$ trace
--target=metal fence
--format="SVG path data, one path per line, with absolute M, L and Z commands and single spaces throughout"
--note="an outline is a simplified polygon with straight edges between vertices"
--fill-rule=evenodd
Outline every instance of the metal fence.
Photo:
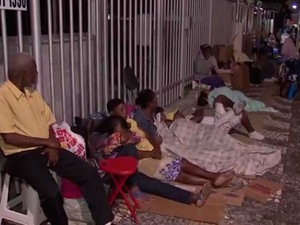
M 9 27 L 5 10 L 1 10 L 1 21 L 3 58 L 3 72 L 7 67 L 7 59 L 10 52 L 21 51 L 27 51 L 32 52 L 37 61 L 40 77 L 38 87 L 56 115 L 57 119 L 72 122 L 74 116 L 87 116 L 91 113 L 103 110 L 108 99 L 115 97 L 126 99 L 126 88 L 123 82 L 123 71 L 126 66 L 132 68 L 139 81 L 139 90 L 146 88 L 154 89 L 158 94 L 161 105 L 166 105 L 183 96 L 185 86 L 189 84 L 193 75 L 193 62 L 199 50 L 200 44 L 229 44 L 233 36 L 235 2 L 224 0 L 66 0 L 49 0 L 45 1 L 31 0 L 27 12 L 18 11 L 14 13 L 17 31 L 8 35 L 7 30 L 11 25 L 11 18 Z M 6 78 L 2 75 L 1 81 Z

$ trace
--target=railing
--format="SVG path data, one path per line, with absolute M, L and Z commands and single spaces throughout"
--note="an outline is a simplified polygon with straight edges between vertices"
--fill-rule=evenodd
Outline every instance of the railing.
M 87 116 L 91 113 L 103 110 L 108 99 L 115 97 L 126 99 L 126 89 L 123 83 L 123 69 L 127 66 L 132 67 L 139 81 L 139 89 L 150 88 L 156 91 L 161 105 L 166 105 L 183 96 L 185 86 L 190 83 L 193 75 L 193 62 L 199 50 L 200 44 L 228 44 L 233 36 L 235 2 L 224 0 L 70 0 L 47 0 L 47 4 L 43 1 L 30 0 L 30 11 L 22 14 L 30 13 L 31 29 L 31 38 L 22 35 L 22 16 L 20 11 L 16 12 L 18 37 L 7 37 L 6 31 L 8 22 L 5 16 L 5 10 L 1 10 L 2 26 L 2 48 L 4 53 L 3 62 L 5 71 L 7 67 L 8 54 L 17 50 L 32 52 L 37 61 L 40 77 L 38 88 L 51 107 L 59 121 L 64 120 L 71 123 L 75 115 Z M 46 35 L 41 35 L 41 26 L 43 31 Z M 40 19 L 40 7 L 43 12 Z M 5 79 L 4 75 L 1 80 Z

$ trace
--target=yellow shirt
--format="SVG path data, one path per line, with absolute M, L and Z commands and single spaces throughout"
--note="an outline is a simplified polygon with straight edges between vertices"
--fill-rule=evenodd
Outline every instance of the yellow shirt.
M 49 107 L 38 92 L 34 90 L 30 89 L 25 89 L 25 94 L 18 89 L 12 82 L 6 81 L 0 88 L 0 134 L 11 133 L 15 133 L 31 137 L 40 138 L 49 138 L 49 126 L 55 122 L 55 119 Z M 8 155 L 28 150 L 34 149 L 41 146 L 33 146 L 30 148 L 19 148 L 15 146 L 11 146 L 4 143 L 3 139 L 1 137 L 0 143 L 0 147 L 3 151 L 5 155 Z
M 130 127 L 131 132 L 136 133 L 141 139 L 141 140 L 136 146 L 137 149 L 141 151 L 152 151 L 153 149 L 153 147 L 149 141 L 146 137 L 144 131 L 139 128 L 136 121 L 132 119 L 127 119 L 127 121 L 130 125 L 131 129 Z

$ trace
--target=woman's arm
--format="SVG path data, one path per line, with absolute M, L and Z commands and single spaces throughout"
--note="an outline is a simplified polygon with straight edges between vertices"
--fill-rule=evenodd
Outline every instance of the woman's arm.
M 151 152 L 147 152 L 139 151 L 140 158 L 147 158 L 151 157 L 154 158 L 161 159 L 162 155 L 161 151 L 160 146 L 162 142 L 162 138 L 163 137 L 159 136 L 156 138 L 154 138 L 144 130 L 138 125 L 138 128 L 144 132 L 145 133 L 145 137 L 150 143 L 153 147 L 153 150 Z
M 142 151 L 138 150 L 138 154 L 140 159 L 151 158 L 152 158 L 153 154 L 152 151 Z

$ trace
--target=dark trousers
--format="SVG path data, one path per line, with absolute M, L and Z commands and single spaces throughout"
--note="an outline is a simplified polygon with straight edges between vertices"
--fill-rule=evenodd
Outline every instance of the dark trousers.
M 169 199 L 179 202 L 187 204 L 191 204 L 192 194 L 189 192 L 178 188 L 173 186 L 166 183 L 164 183 L 157 179 L 153 178 L 152 178 L 138 171 L 130 177 L 128 181 L 128 185 L 130 186 L 137 185 L 139 189 L 143 192 L 155 195 Z M 126 145 L 119 147 L 119 148 L 115 150 L 118 151 L 118 156 L 131 156 L 137 159 L 138 159 L 138 155 L 137 150 L 135 146 L 130 144 L 131 145 Z
M 107 199 L 106 193 L 103 184 L 102 180 L 98 174 L 96 169 L 83 160 L 66 150 L 59 150 L 59 159 L 56 165 L 48 167 L 48 155 L 42 155 L 43 148 L 14 154 L 8 157 L 4 168 L 6 172 L 12 176 L 18 177 L 22 179 L 34 189 L 38 193 L 43 211 L 51 224 L 54 225 L 68 225 L 68 220 L 63 205 L 63 199 L 60 193 L 59 187 L 49 171 L 49 169 L 53 170 L 59 176 L 67 179 L 73 182 L 79 186 L 83 195 L 87 202 L 92 215 L 93 219 L 97 225 L 103 225 L 113 220 L 113 215 Z

